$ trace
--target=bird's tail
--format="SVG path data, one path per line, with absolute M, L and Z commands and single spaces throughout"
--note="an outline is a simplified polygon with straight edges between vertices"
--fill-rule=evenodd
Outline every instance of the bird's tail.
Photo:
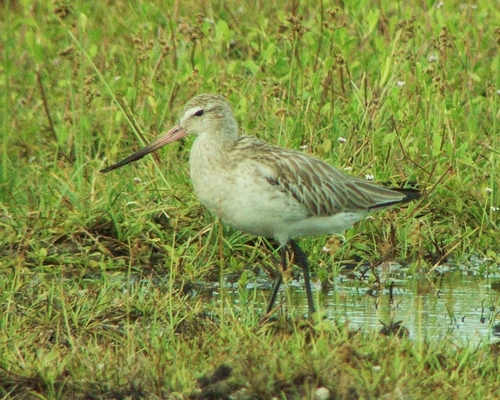
M 389 190 L 403 194 L 405 196 L 401 199 L 393 201 L 382 203 L 370 208 L 370 211 L 374 211 L 378 209 L 389 207 L 393 205 L 401 204 L 415 200 L 419 199 L 421 197 L 421 193 L 418 189 L 404 188 L 392 188 Z
M 421 193 L 420 191 L 416 189 L 406 188 L 391 188 L 391 190 L 404 194 L 406 196 L 399 202 L 402 203 L 408 202 L 410 201 L 419 199 L 421 197 Z

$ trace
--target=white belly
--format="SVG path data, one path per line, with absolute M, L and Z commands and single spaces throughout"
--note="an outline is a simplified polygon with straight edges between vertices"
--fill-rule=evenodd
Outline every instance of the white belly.
M 195 193 L 202 204 L 225 224 L 235 229 L 248 233 L 260 236 L 274 237 L 278 227 L 283 225 L 283 210 L 293 208 L 293 204 L 287 204 L 285 200 L 280 198 L 267 189 L 270 186 L 264 178 L 256 176 L 249 171 L 230 171 L 218 169 L 215 171 L 210 168 L 205 167 L 197 170 L 191 168 L 191 178 Z M 300 213 L 300 207 L 296 207 L 299 219 L 304 217 Z

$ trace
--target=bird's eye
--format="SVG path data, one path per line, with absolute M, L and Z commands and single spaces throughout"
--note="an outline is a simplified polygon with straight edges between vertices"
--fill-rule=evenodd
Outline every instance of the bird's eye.
M 194 116 L 202 116 L 204 114 L 204 110 L 202 109 L 199 110 L 194 113 Z

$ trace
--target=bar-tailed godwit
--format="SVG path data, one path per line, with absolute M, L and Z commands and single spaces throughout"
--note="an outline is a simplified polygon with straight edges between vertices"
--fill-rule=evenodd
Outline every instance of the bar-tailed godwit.
M 194 190 L 201 203 L 224 223 L 233 228 L 247 233 L 276 239 L 281 245 L 281 268 L 286 269 L 288 246 L 294 255 L 293 261 L 303 269 L 309 314 L 313 314 L 315 310 L 310 281 L 307 256 L 293 239 L 299 237 L 340 233 L 370 213 L 386 207 L 416 199 L 421 196 L 418 191 L 411 189 L 388 189 L 356 177 L 347 175 L 321 160 L 305 153 L 272 145 L 250 136 L 240 136 L 236 122 L 228 102 L 224 97 L 214 94 L 201 94 L 188 102 L 178 125 L 147 146 L 121 161 L 102 170 L 107 172 L 139 159 L 169 143 L 190 134 L 196 135 L 190 154 L 190 174 Z M 266 315 L 272 311 L 282 278 L 279 272 L 268 305 Z

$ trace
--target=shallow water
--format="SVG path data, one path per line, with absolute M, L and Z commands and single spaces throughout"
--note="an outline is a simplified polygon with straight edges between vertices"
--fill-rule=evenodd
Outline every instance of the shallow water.
M 346 277 L 342 274 L 333 280 L 331 287 L 326 288 L 316 285 L 314 295 L 320 306 L 320 310 L 329 320 L 346 324 L 353 330 L 362 329 L 363 331 L 380 330 L 386 325 L 399 322 L 405 327 L 410 338 L 421 339 L 446 338 L 457 343 L 470 343 L 491 342 L 499 339 L 500 315 L 500 273 L 480 273 L 475 269 L 460 267 L 443 267 L 438 271 L 433 271 L 430 277 L 424 274 L 407 275 L 406 271 L 396 264 L 376 271 L 381 283 L 377 285 L 371 274 L 351 273 Z M 307 314 L 307 302 L 302 282 L 294 281 L 288 284 L 286 296 L 282 290 L 280 299 L 293 313 Z
M 315 301 L 321 314 L 333 324 L 347 324 L 350 330 L 377 331 L 393 323 L 400 323 L 410 337 L 416 340 L 446 339 L 458 344 L 493 342 L 500 339 L 500 270 L 497 265 L 476 263 L 467 266 L 461 265 L 442 266 L 428 274 L 412 272 L 398 264 L 387 264 L 372 271 L 368 268 L 344 269 L 335 277 L 330 278 L 327 286 L 316 283 L 313 288 Z M 236 310 L 252 303 L 258 316 L 264 315 L 272 285 L 267 275 L 263 273 L 251 279 L 238 289 L 239 276 L 225 275 L 225 291 L 230 296 L 224 300 L 233 303 Z M 133 286 L 141 286 L 145 292 L 156 286 L 162 290 L 170 290 L 169 276 L 147 276 L 140 274 L 114 273 L 110 275 L 97 273 L 82 277 L 84 281 L 100 285 L 103 280 L 120 287 L 126 292 Z M 307 302 L 303 281 L 290 280 L 277 298 L 278 311 L 293 316 L 307 315 Z M 219 301 L 220 285 L 201 282 L 194 285 L 184 293 L 195 297 L 202 295 L 214 296 L 214 301 Z M 43 274 L 33 274 L 29 286 L 38 286 L 52 277 Z

